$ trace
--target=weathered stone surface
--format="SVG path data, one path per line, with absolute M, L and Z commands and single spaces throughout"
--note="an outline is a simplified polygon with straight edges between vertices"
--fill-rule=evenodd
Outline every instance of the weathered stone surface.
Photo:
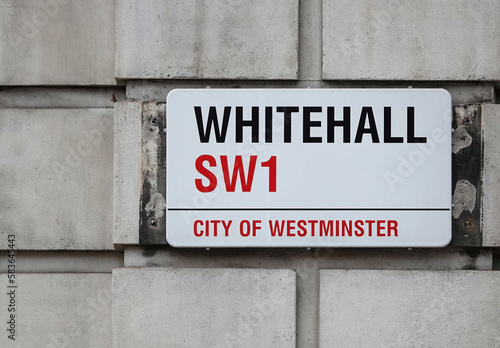
M 483 104 L 483 117 L 484 151 L 484 162 L 483 183 L 484 187 L 483 198 L 483 212 L 482 216 L 483 238 L 483 246 L 500 246 L 500 105 L 487 104 Z
M 123 257 L 123 252 L 119 251 L 99 251 L 95 252 L 81 251 L 70 251 L 66 252 L 56 251 L 18 251 L 16 253 L 16 271 L 20 273 L 111 273 L 114 268 L 123 267 L 124 262 Z M 0 251 L 0 273 L 6 273 L 8 269 L 8 251 Z
M 205 267 L 209 268 L 224 267 L 257 268 L 262 267 L 263 263 L 268 267 L 277 269 L 286 268 L 293 269 L 298 272 L 302 270 L 312 276 L 320 269 L 331 269 L 408 270 L 459 270 L 463 269 L 486 270 L 491 270 L 492 264 L 492 254 L 490 249 L 483 249 L 478 253 L 467 253 L 461 249 L 444 248 L 426 249 L 417 248 L 413 249 L 400 248 L 394 249 L 367 248 L 363 249 L 321 248 L 308 250 L 304 248 L 282 249 L 249 248 L 245 249 L 212 249 L 208 250 L 175 248 L 162 248 L 155 250 L 147 250 L 137 247 L 125 249 L 125 267 L 183 267 L 196 268 Z
M 0 9 L 0 22 L 3 28 L 0 32 L 0 85 L 112 85 L 116 84 L 113 74 L 114 62 L 114 17 L 115 5 L 113 0 L 92 0 L 80 1 L 58 0 L 3 0 Z
M 123 101 L 125 98 L 125 92 L 123 88 L 115 87 L 111 88 L 107 87 L 92 88 L 78 87 L 56 88 L 58 87 L 11 87 L 0 90 L 0 108 L 113 108 L 116 101 Z
M 22 273 L 16 275 L 16 288 L 7 289 L 7 277 L 3 275 L 0 279 L 0 285 L 5 292 L 0 298 L 0 305 L 2 309 L 2 333 L 0 340 L 0 347 L 38 347 L 49 348 L 72 347 L 76 348 L 99 347 L 106 348 L 111 346 L 111 274 L 26 274 Z M 15 341 L 8 338 L 11 333 L 5 329 L 11 325 L 6 323 L 11 320 L 10 314 L 15 314 Z M 10 299 L 6 292 L 11 290 L 15 290 L 15 312 L 7 312 Z
M 139 243 L 139 220 L 140 198 L 142 189 L 141 178 L 141 118 L 142 116 L 141 103 L 137 102 L 124 102 L 122 103 L 116 103 L 114 113 L 115 120 L 114 135 L 114 196 L 113 215 L 114 219 L 113 236 L 113 242 L 118 248 L 122 245 Z
M 113 347 L 169 346 L 171 347 L 295 347 L 295 306 L 296 300 L 295 289 L 296 281 L 294 272 L 289 270 L 223 269 L 142 269 L 127 268 L 113 270 Z
M 29 250 L 98 250 L 113 249 L 112 238 L 112 218 L 110 213 L 113 202 L 113 111 L 108 109 L 0 109 L 0 198 L 0 249 L 6 249 L 8 234 L 16 234 L 16 249 Z
M 362 0 L 358 1 L 342 0 L 325 0 L 323 10 L 323 79 L 387 80 L 500 80 L 500 65 L 497 60 L 500 55 L 500 47 L 498 39 L 500 35 L 500 22 L 497 17 L 500 12 L 500 2 L 496 0 L 475 1 L 463 0 L 425 0 L 421 1 L 403 0 Z
M 296 79 L 298 71 L 298 0 L 282 0 L 259 2 L 238 0 L 234 1 L 174 0 L 154 0 L 150 1 L 118 0 L 116 18 L 116 44 L 115 77 L 122 79 L 131 78 L 154 79 L 184 78 L 249 79 Z
M 263 248 L 251 249 L 212 249 L 208 250 L 171 248 L 149 249 L 129 247 L 124 251 L 126 267 L 218 268 L 222 267 L 235 268 L 252 268 L 291 269 L 296 272 L 297 280 L 297 310 L 296 327 L 297 347 L 319 347 L 319 337 L 317 337 L 319 290 L 319 269 L 427 269 L 439 270 L 462 269 L 478 269 L 491 270 L 492 264 L 492 255 L 490 249 L 483 249 L 477 254 L 471 253 L 467 255 L 462 249 L 454 250 L 449 248 L 439 249 L 353 249 L 325 248 L 308 250 L 304 248 L 284 249 L 267 249 Z
M 194 80 L 128 80 L 126 86 L 126 96 L 129 101 L 164 101 L 167 94 L 175 88 L 204 88 L 208 87 L 215 88 L 332 88 L 360 88 L 360 83 L 356 81 L 268 81 L 214 80 L 201 82 Z M 478 82 L 474 81 L 460 82 L 434 81 L 411 81 L 412 88 L 442 88 L 447 90 L 451 95 L 453 104 L 482 103 L 490 103 L 494 101 L 494 83 L 490 82 Z M 382 83 L 375 81 L 363 82 L 362 86 L 369 88 L 407 88 L 411 83 L 398 81 L 389 81 Z M 315 69 L 310 68 L 311 73 Z M 0 104 L 1 102 L 1 92 L 0 94 Z
M 496 347 L 500 342 L 500 292 L 498 291 L 500 282 L 500 272 L 454 271 L 394 271 L 322 270 L 320 274 L 320 347 L 327 347 L 467 347 Z

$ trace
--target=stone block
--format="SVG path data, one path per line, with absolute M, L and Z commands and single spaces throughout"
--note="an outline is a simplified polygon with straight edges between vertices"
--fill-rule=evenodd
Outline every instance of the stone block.
M 16 271 L 20 273 L 111 273 L 114 268 L 123 267 L 124 261 L 124 256 L 123 252 L 114 250 L 112 251 L 98 251 L 94 252 L 82 251 L 70 251 L 66 252 L 56 251 L 26 251 L 16 250 Z M 8 273 L 8 260 L 9 251 L 0 251 L 0 273 Z
M 296 285 L 295 272 L 288 270 L 225 269 L 149 269 L 126 268 L 113 270 L 113 347 L 163 346 L 173 347 L 295 347 L 296 299 Z
M 484 149 L 483 180 L 483 210 L 482 214 L 483 242 L 483 246 L 492 247 L 500 247 L 500 105 L 496 104 L 482 104 L 483 114 L 482 113 L 483 124 Z
M 113 249 L 112 238 L 112 220 L 111 211 L 113 203 L 113 112 L 109 109 L 0 109 L 0 191 L 0 249 L 5 249 L 7 245 L 7 234 L 15 234 L 17 250 L 100 250 Z
M 107 87 L 90 88 L 82 87 L 69 87 L 65 88 L 51 87 L 13 87 L 0 90 L 0 108 L 113 108 L 116 101 L 123 101 L 125 98 L 125 92 L 122 88 L 118 87 L 111 88 Z
M 115 5 L 113 0 L 92 0 L 80 1 L 58 0 L 3 0 L 0 9 L 0 22 L 3 28 L 0 32 L 0 85 L 116 85 L 114 77 L 114 17 Z
M 500 2 L 496 0 L 475 1 L 463 0 L 425 0 L 421 1 L 403 0 L 324 0 L 323 5 L 323 79 L 358 80 L 500 80 L 500 65 L 498 61 L 500 50 L 498 39 L 500 35 L 500 22 L 497 17 L 500 10 Z
M 124 261 L 125 267 L 184 267 L 195 268 L 226 267 L 259 268 L 264 264 L 268 267 L 275 268 L 304 269 L 312 275 L 322 268 L 334 269 L 407 270 L 459 270 L 463 269 L 486 270 L 491 270 L 492 264 L 492 251 L 483 247 L 478 253 L 468 253 L 462 249 L 446 248 L 434 248 L 430 249 L 418 248 L 394 248 L 390 249 L 372 248 L 357 249 L 347 248 L 318 248 L 310 250 L 303 248 L 214 248 L 207 250 L 196 248 L 162 248 L 153 250 L 146 250 L 140 247 L 128 247 L 124 253 Z
M 185 78 L 220 79 L 296 79 L 298 72 L 298 0 L 281 0 L 261 2 L 239 0 L 231 1 L 217 0 L 213 1 L 199 0 L 154 0 L 148 1 L 118 0 L 116 16 L 116 41 L 115 76 L 120 79 L 156 79 Z
M 139 214 L 141 193 L 142 189 L 141 172 L 141 122 L 142 114 L 141 103 L 137 102 L 124 102 L 115 104 L 114 115 L 115 119 L 114 136 L 114 198 L 113 215 L 114 219 L 113 236 L 113 242 L 118 248 L 122 245 L 139 243 Z
M 401 271 L 321 270 L 320 275 L 320 304 L 319 308 L 320 347 L 497 347 L 500 342 L 500 272 L 492 271 Z
M 76 348 L 99 347 L 104 348 L 111 347 L 111 274 L 33 274 L 17 273 L 15 279 L 17 288 L 7 288 L 7 276 L 0 277 L 0 284 L 4 293 L 0 298 L 0 303 L 2 310 L 2 333 L 0 340 L 0 347 L 33 347 L 54 348 L 69 347 Z M 15 341 L 8 337 L 14 333 Z M 8 312 L 8 308 L 15 308 L 15 311 Z M 15 291 L 10 295 L 6 294 L 11 291 Z M 13 323 L 14 331 L 9 331 L 12 327 Z

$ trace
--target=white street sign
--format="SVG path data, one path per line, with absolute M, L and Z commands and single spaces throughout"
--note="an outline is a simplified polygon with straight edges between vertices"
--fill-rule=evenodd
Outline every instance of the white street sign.
M 443 247 L 451 241 L 451 97 L 447 91 L 439 89 L 176 89 L 167 95 L 167 242 L 175 247 Z

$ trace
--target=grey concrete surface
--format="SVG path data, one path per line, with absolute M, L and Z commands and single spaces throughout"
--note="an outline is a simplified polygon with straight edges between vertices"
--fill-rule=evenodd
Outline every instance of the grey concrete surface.
M 7 288 L 7 280 L 5 276 L 0 277 L 0 284 L 3 293 L 0 297 L 0 305 L 2 309 L 2 333 L 0 337 L 0 347 L 21 347 L 60 348 L 64 347 L 79 348 L 97 347 L 102 348 L 111 347 L 111 274 L 30 274 L 18 273 L 15 280 L 17 288 Z M 7 337 L 12 333 L 7 331 L 8 322 L 11 314 L 15 314 L 15 342 Z M 15 290 L 15 312 L 8 312 L 7 308 L 11 303 L 11 296 L 6 296 L 9 290 Z
M 500 251 L 497 250 L 497 253 L 494 253 L 493 256 L 493 270 L 500 270 Z
M 270 2 L 237 1 L 167 0 L 138 1 L 132 0 L 118 0 L 116 16 L 116 40 L 115 77 L 121 79 L 132 78 L 155 79 L 182 78 L 250 79 L 296 79 L 298 72 L 298 0 L 278 0 Z
M 496 104 L 483 104 L 482 107 L 484 145 L 483 200 L 482 226 L 483 230 L 483 246 L 500 246 L 500 105 Z
M 322 71 L 322 0 L 309 0 L 307 1 L 299 1 L 299 79 L 308 81 L 321 80 Z
M 494 100 L 494 83 L 490 82 L 478 82 L 414 81 L 409 82 L 387 81 L 319 81 L 315 80 L 297 81 L 246 81 L 238 80 L 234 81 L 216 80 L 197 81 L 189 80 L 184 81 L 180 80 L 171 81 L 167 80 L 153 81 L 155 80 L 129 80 L 126 84 L 126 96 L 128 101 L 155 101 L 164 102 L 168 93 L 175 88 L 290 88 L 407 88 L 411 86 L 414 88 L 444 88 L 451 94 L 453 104 L 478 103 L 492 103 Z
M 485 348 L 500 346 L 500 272 L 450 271 L 444 272 L 422 271 L 372 271 L 350 270 L 322 270 L 320 274 L 320 305 L 319 309 L 320 337 L 320 347 L 472 347 Z
M 461 269 L 475 269 L 490 270 L 492 266 L 492 255 L 490 250 L 482 250 L 476 254 L 467 255 L 463 250 L 435 249 L 326 249 L 274 249 L 270 250 L 264 249 L 177 249 L 171 248 L 158 250 L 137 248 L 129 248 L 125 250 L 125 267 L 204 268 L 217 268 L 221 267 L 236 268 L 252 268 L 293 269 L 297 275 L 297 316 L 296 321 L 297 347 L 318 347 L 319 270 L 323 268 L 352 269 L 429 269 L 438 270 Z
M 127 244 L 138 244 L 139 240 L 139 214 L 141 190 L 141 123 L 141 103 L 135 102 L 115 103 L 114 116 L 114 189 L 113 220 L 114 222 L 113 229 L 113 242 L 117 248 Z
M 114 0 L 92 0 L 80 1 L 58 0 L 3 0 L 0 9 L 0 22 L 3 28 L 0 32 L 0 85 L 116 85 L 113 72 L 114 66 L 114 15 L 115 7 Z
M 295 272 L 288 270 L 232 269 L 146 269 L 124 268 L 113 270 L 113 347 L 228 347 L 295 347 L 295 303 L 296 299 L 295 286 Z
M 20 273 L 111 273 L 114 268 L 123 267 L 124 261 L 124 256 L 122 251 L 93 251 L 89 252 L 75 251 L 60 251 L 56 252 L 48 251 L 17 251 L 16 256 L 16 271 Z M 3 250 L 0 254 L 0 273 L 6 273 L 8 269 L 8 252 Z
M 113 249 L 111 207 L 113 203 L 113 111 L 106 109 L 0 109 L 0 185 L 0 249 L 6 249 L 8 234 L 15 234 L 17 250 L 102 250 Z
M 425 0 L 421 1 L 403 0 L 362 0 L 358 1 L 342 0 L 323 0 L 323 79 L 395 80 L 500 80 L 500 65 L 497 60 L 500 55 L 500 47 L 498 40 L 500 33 L 500 22 L 497 17 L 500 10 L 500 2 L 496 0 Z
M 79 87 L 67 88 L 27 87 L 4 87 L 0 92 L 0 108 L 113 108 L 116 101 L 124 101 L 125 97 L 125 89 L 120 87 L 108 88 L 83 88 Z
M 436 270 L 491 270 L 492 264 L 492 254 L 490 250 L 485 249 L 467 254 L 464 250 L 448 248 L 444 249 L 354 249 L 314 248 L 310 250 L 304 248 L 284 249 L 191 249 L 165 248 L 161 249 L 133 247 L 125 249 L 125 267 L 189 267 L 193 268 L 220 267 L 256 268 L 260 267 L 281 268 L 299 269 L 304 266 L 312 271 L 323 268 L 349 269 Z M 263 264 L 262 260 L 266 260 Z

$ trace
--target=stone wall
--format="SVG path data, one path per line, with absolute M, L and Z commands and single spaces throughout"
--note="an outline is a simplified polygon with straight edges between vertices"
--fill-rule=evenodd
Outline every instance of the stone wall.
M 2 0 L 0 11 L 0 205 L 0 297 L 1 347 L 402 347 L 452 346 L 457 347 L 500 347 L 500 109 L 498 92 L 500 84 L 500 1 L 496 0 L 321 0 L 231 1 L 219 0 Z M 167 93 L 174 88 L 409 88 L 443 88 L 449 91 L 454 105 L 479 104 L 482 111 L 483 161 L 481 203 L 481 243 L 472 247 L 448 247 L 436 249 L 177 249 L 164 245 L 139 245 L 141 185 L 141 107 L 147 102 L 163 110 Z M 9 266 L 15 249 L 16 282 L 9 282 Z M 8 337 L 15 326 L 15 341 Z M 13 299 L 16 312 L 8 312 Z M 422 228 L 433 229 L 422 221 Z

